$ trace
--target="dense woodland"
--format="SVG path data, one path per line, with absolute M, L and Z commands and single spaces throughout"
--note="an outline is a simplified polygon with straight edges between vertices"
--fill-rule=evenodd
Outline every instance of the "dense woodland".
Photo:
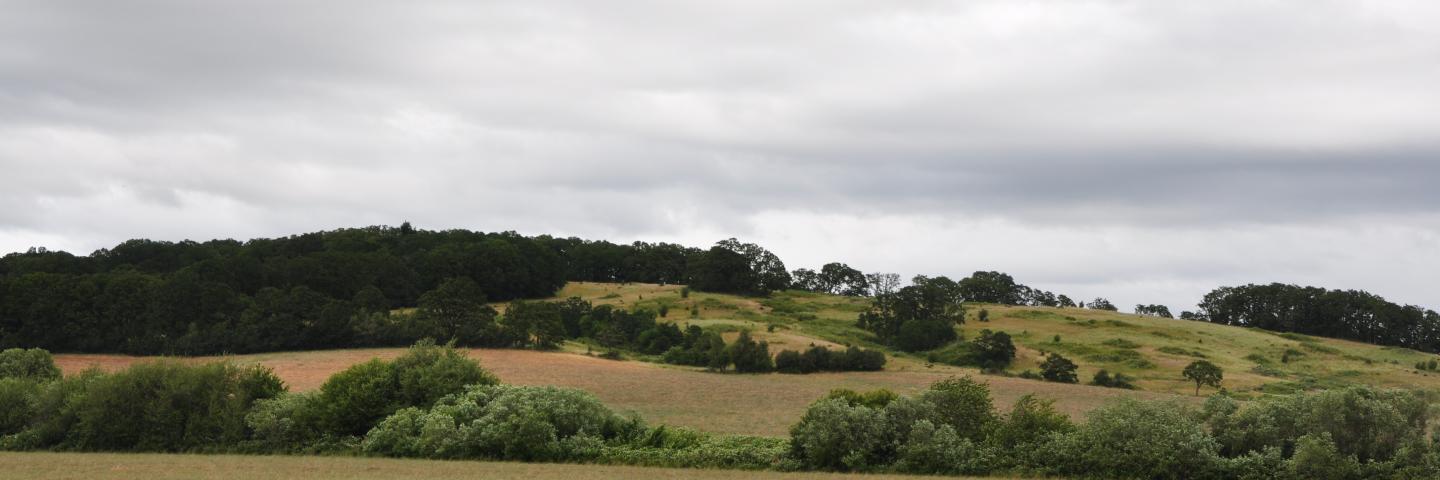
M 1318 336 L 1347 339 L 1382 345 L 1400 346 L 1428 352 L 1440 352 L 1440 314 L 1422 307 L 1397 305 L 1369 292 L 1350 290 L 1331 290 L 1274 283 L 1267 285 L 1251 285 L 1219 288 L 1206 295 L 1200 304 L 1201 313 L 1181 316 L 1227 325 L 1251 327 L 1280 332 L 1293 332 Z
M 396 308 L 421 306 L 426 294 L 435 294 L 434 311 L 442 311 L 441 297 L 454 297 L 457 289 L 481 302 L 552 296 L 568 281 L 686 283 L 707 291 L 758 295 L 789 286 L 789 275 L 778 258 L 758 246 L 726 239 L 707 251 L 665 243 L 618 245 L 602 241 L 455 230 L 429 231 L 400 226 L 325 231 L 272 239 L 166 242 L 135 239 L 85 256 L 39 249 L 0 257 L 0 347 L 40 347 L 58 351 L 191 354 L 325 348 L 364 345 L 404 345 L 422 337 L 450 338 L 442 325 L 390 326 L 374 324 L 375 314 Z

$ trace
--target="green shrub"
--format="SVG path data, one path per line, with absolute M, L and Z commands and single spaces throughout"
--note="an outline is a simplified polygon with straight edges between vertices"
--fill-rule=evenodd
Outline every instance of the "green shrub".
M 36 413 L 40 386 L 36 381 L 22 378 L 0 378 L 0 436 L 8 435 L 20 432 L 28 425 Z
M 495 385 L 499 380 L 452 347 L 435 345 L 431 342 L 420 342 L 392 362 L 377 359 L 355 365 L 334 375 L 322 385 L 317 396 L 312 398 L 318 417 L 318 424 L 323 433 L 339 436 L 363 434 L 385 417 L 405 407 L 428 407 L 446 395 L 461 392 L 467 385 Z
M 885 437 L 879 411 L 865 406 L 854 405 L 841 398 L 821 400 L 811 405 L 803 417 L 791 430 L 791 455 L 805 467 L 814 469 L 847 471 L 868 469 L 877 465 L 876 457 Z
M 1078 383 L 1077 367 L 1074 363 L 1057 353 L 1052 352 L 1046 356 L 1046 360 L 1040 365 L 1040 376 L 1047 381 L 1065 383 Z
M 1135 379 L 1123 373 L 1117 373 L 1112 376 L 1106 369 L 1098 370 L 1090 383 L 1092 385 L 1111 388 L 1134 389 L 1136 388 L 1133 383 Z
M 54 383 L 52 392 L 41 393 L 33 447 L 56 445 L 66 449 L 120 451 L 187 451 L 222 448 L 239 444 L 246 436 L 244 416 L 254 402 L 283 393 L 283 385 L 269 370 L 261 367 L 240 367 L 223 362 L 192 366 L 170 361 L 139 364 L 111 375 L 91 375 L 80 381 Z
M 897 394 L 887 389 L 879 389 L 868 391 L 861 393 L 848 389 L 833 389 L 827 393 L 823 399 L 839 399 L 844 401 L 853 406 L 864 406 L 875 409 L 882 409 L 892 402 L 899 398 Z
M 1062 475 L 1091 478 L 1137 479 L 1186 479 L 1211 477 L 1220 467 L 1219 446 L 1184 405 L 1170 402 L 1143 402 L 1131 399 L 1121 399 L 1098 408 L 1089 414 L 1088 421 L 1069 434 L 1057 436 L 1037 458 L 1048 470 Z
M 52 355 L 46 350 L 35 348 L 28 349 L 12 348 L 0 351 L 0 379 L 14 378 L 27 379 L 37 381 L 47 381 L 60 378 L 61 372 L 54 362 Z
M 650 430 L 633 442 L 602 445 L 592 460 L 602 463 L 679 468 L 756 469 L 779 468 L 790 446 L 785 439 L 747 436 L 719 436 L 687 429 L 661 426 Z
M 1348 480 L 1362 478 L 1360 465 L 1355 456 L 1341 453 L 1327 432 L 1314 435 L 1306 435 L 1299 438 L 1296 444 L 1295 453 L 1288 462 L 1289 470 L 1298 478 L 1318 480 Z
M 997 423 L 987 439 L 990 444 L 1003 451 L 1018 453 L 1033 450 L 1035 446 L 1045 442 L 1052 434 L 1072 432 L 1075 427 L 1068 417 L 1053 408 L 1054 400 L 1043 399 L 1027 394 L 1017 400 L 1009 414 Z
M 1298 443 L 1301 437 L 1310 436 L 1317 443 L 1322 436 L 1344 456 L 1354 456 L 1361 462 L 1389 460 L 1409 442 L 1424 439 L 1428 415 L 1426 403 L 1419 395 L 1407 392 L 1381 392 L 1362 387 L 1350 388 L 1283 397 L 1253 403 L 1246 408 L 1216 408 L 1216 413 L 1209 415 L 1209 426 L 1227 455 L 1241 455 L 1270 448 L 1278 448 L 1288 452 Z
M 315 392 L 282 394 L 274 398 L 257 401 L 245 417 L 245 423 L 250 431 L 250 439 L 244 447 L 249 451 L 294 453 L 312 451 L 320 436 L 319 419 L 320 410 L 314 400 Z
M 937 426 L 949 426 L 961 437 L 974 441 L 981 439 L 983 434 L 997 419 L 990 396 L 989 385 L 977 382 L 967 376 L 950 378 L 936 382 L 920 395 L 920 399 L 933 404 L 939 415 L 936 419 Z
M 937 427 L 928 420 L 920 420 L 913 425 L 906 440 L 898 449 L 896 469 L 901 472 L 917 474 L 935 474 L 954 475 L 983 474 L 989 472 L 992 461 L 987 452 L 977 447 L 974 442 L 957 434 L 954 429 L 947 425 Z
M 398 411 L 381 422 L 366 435 L 361 445 L 366 453 L 385 456 L 550 461 L 588 459 L 600 454 L 600 444 L 607 440 L 635 438 L 644 428 L 637 420 L 627 420 L 613 413 L 590 394 L 579 390 L 549 387 L 485 385 L 473 385 L 462 394 L 448 396 L 429 409 L 410 407 Z

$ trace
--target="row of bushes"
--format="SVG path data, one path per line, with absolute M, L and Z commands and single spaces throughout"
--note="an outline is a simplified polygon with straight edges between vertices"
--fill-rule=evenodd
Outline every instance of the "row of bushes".
M 333 376 L 316 393 L 292 394 L 267 369 L 219 363 L 192 366 L 176 362 L 145 363 L 111 375 L 93 371 L 60 379 L 18 376 L 0 378 L 0 448 L 125 451 L 337 452 L 402 457 L 619 463 L 679 467 L 752 468 L 981 475 L 986 474 L 1056 475 L 1074 478 L 1163 479 L 1285 479 L 1436 478 L 1440 473 L 1440 445 L 1425 436 L 1429 415 L 1427 401 L 1413 393 L 1376 391 L 1360 387 L 1239 404 L 1226 396 L 1213 396 L 1200 410 L 1181 403 L 1120 399 L 1090 413 L 1085 423 L 1075 424 L 1046 401 L 1024 396 L 1004 415 L 995 410 L 987 386 L 964 377 L 940 381 L 916 396 L 902 397 L 889 392 L 836 391 L 811 406 L 786 439 L 714 436 L 685 429 L 645 426 L 638 418 L 619 416 L 588 393 L 570 389 L 500 385 L 477 364 L 452 349 L 421 344 L 395 360 L 366 362 Z
M 791 350 L 783 350 L 776 355 L 774 361 L 776 371 L 783 373 L 797 373 L 801 374 L 828 371 L 834 372 L 845 371 L 881 371 L 887 360 L 882 352 L 874 350 L 866 350 L 852 345 L 843 351 L 834 352 L 824 346 L 812 346 L 803 352 Z
M 828 470 L 980 475 L 992 474 L 1055 475 L 1077 478 L 1153 479 L 1419 479 L 1440 477 L 1440 442 L 1425 437 L 1429 409 L 1424 399 L 1410 392 L 1383 392 L 1361 387 L 1259 401 L 1243 405 L 1223 395 L 1213 396 L 1200 411 L 1178 402 L 1147 402 L 1131 399 L 1116 400 L 1091 412 L 1083 424 L 1073 424 L 1045 401 L 1023 396 L 1006 416 L 995 412 L 986 387 L 967 378 L 943 381 L 914 397 L 873 396 L 878 402 L 854 401 L 855 395 L 828 398 L 815 403 L 792 430 L 791 455 L 803 468 Z

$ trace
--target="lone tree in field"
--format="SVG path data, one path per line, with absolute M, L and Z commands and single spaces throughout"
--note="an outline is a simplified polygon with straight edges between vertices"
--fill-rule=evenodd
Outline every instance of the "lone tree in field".
M 1078 383 L 1077 365 L 1059 354 L 1051 352 L 1040 366 L 1042 378 L 1047 381 L 1063 383 Z
M 1193 381 L 1196 383 L 1196 395 L 1198 396 L 1201 385 L 1206 385 L 1219 388 L 1223 377 L 1223 372 L 1221 368 L 1210 362 L 1205 360 L 1197 360 L 1186 367 L 1183 372 L 1184 377 Z

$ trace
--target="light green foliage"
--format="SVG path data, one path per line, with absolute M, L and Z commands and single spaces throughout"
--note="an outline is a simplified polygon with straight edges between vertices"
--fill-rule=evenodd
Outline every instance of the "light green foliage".
M 1366 388 L 1354 387 L 1341 390 L 1283 397 L 1256 403 L 1240 410 L 1232 400 L 1216 397 L 1207 402 L 1206 413 L 1210 427 L 1226 453 L 1235 455 L 1275 448 L 1290 450 L 1304 436 L 1313 437 L 1317 443 L 1321 435 L 1343 455 L 1352 455 L 1361 461 L 1386 461 L 1411 442 L 1424 439 L 1428 407 L 1422 397 L 1408 392 L 1378 392 Z
M 52 356 L 48 351 L 37 348 L 26 349 L 13 348 L 0 351 L 0 379 L 17 378 L 38 381 L 47 381 L 60 378 L 61 372 L 55 364 Z
M 914 423 L 905 442 L 899 448 L 895 468 L 901 472 L 920 474 L 946 474 L 950 475 L 983 474 L 990 471 L 993 460 L 989 452 L 978 447 L 970 440 L 959 435 L 948 425 L 936 426 L 928 420 L 921 420 Z
M 1220 468 L 1219 446 L 1185 405 L 1170 402 L 1148 403 L 1130 399 L 1123 399 L 1104 406 L 1090 413 L 1086 421 L 1070 434 L 1057 437 L 1039 457 L 1047 460 L 1049 470 L 1059 474 L 1097 478 L 1132 479 L 1180 479 L 1205 478 Z
M 989 387 L 967 376 L 947 379 L 937 382 L 920 395 L 921 399 L 934 405 L 939 415 L 937 425 L 944 425 L 953 428 L 955 432 L 963 438 L 978 440 L 997 418 L 990 397 Z
M 447 397 L 428 410 L 413 407 L 400 410 L 383 421 L 367 434 L 362 444 L 364 452 L 378 455 L 441 458 L 502 459 L 536 461 L 573 460 L 597 455 L 602 442 L 636 434 L 641 427 L 613 413 L 590 394 L 578 390 L 550 387 L 475 385 L 461 394 Z
M 870 407 L 853 405 L 839 398 L 822 400 L 813 404 L 791 431 L 791 455 L 808 468 L 831 470 L 866 470 L 877 463 L 876 452 L 885 436 L 880 413 Z
M 1354 456 L 1341 453 L 1327 432 L 1316 435 L 1307 435 L 1298 439 L 1293 457 L 1287 462 L 1290 470 L 1296 477 L 1311 480 L 1348 480 L 1362 478 L 1360 464 Z

